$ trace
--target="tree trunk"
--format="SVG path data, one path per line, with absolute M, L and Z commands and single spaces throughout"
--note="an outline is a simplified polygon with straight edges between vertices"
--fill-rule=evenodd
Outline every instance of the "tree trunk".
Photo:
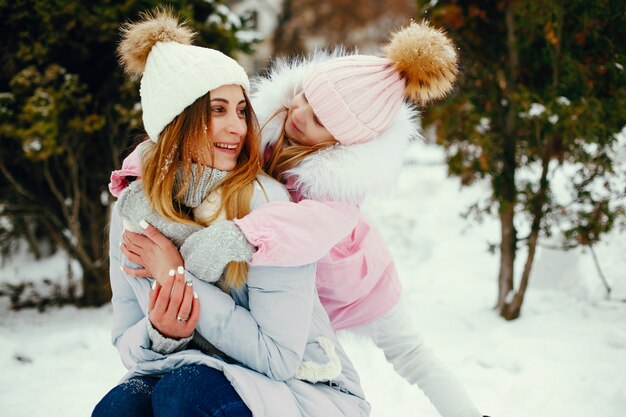
M 274 51 L 272 56 L 289 56 L 304 52 L 300 29 L 294 23 L 294 19 L 298 19 L 298 15 L 297 8 L 294 4 L 293 0 L 284 0 L 282 3 L 282 9 L 277 18 L 277 23 L 274 30 L 272 42 Z
M 495 180 L 494 187 L 499 203 L 499 214 L 501 225 L 500 266 L 498 281 L 498 293 L 497 308 L 501 312 L 506 303 L 507 296 L 514 287 L 514 267 L 517 245 L 517 236 L 514 224 L 515 207 L 517 199 L 517 191 L 515 183 L 516 159 L 516 147 L 515 130 L 516 110 L 513 105 L 514 100 L 507 100 L 511 104 L 507 110 L 502 143 L 502 154 L 503 165 L 501 173 Z M 516 92 L 516 81 L 518 74 L 519 58 L 517 50 L 513 14 L 510 8 L 506 12 L 508 56 L 508 65 L 506 75 L 506 90 L 502 93 L 505 98 Z
M 80 302 L 80 306 L 100 306 L 108 303 L 111 299 L 111 290 L 109 282 L 109 275 L 107 265 L 102 265 L 104 266 L 94 271 L 90 271 L 86 269 L 83 270 L 83 295 Z
M 498 294 L 497 307 L 500 312 L 506 304 L 507 294 L 513 290 L 514 264 L 516 253 L 516 246 L 517 242 L 516 233 L 513 222 L 514 218 L 514 205 L 509 203 L 501 203 L 499 217 L 500 215 L 501 229 L 500 262 L 500 268 L 498 282 Z
M 84 275 L 82 281 L 84 292 L 81 302 L 81 306 L 100 306 L 110 301 L 111 297 L 111 290 L 109 282 L 108 237 L 108 226 L 110 222 L 111 209 L 105 209 L 97 202 L 92 200 L 88 206 L 89 210 L 88 215 L 99 220 L 89 223 L 89 229 L 84 233 L 90 237 L 84 240 L 84 245 L 90 245 L 84 249 L 86 252 L 90 253 L 93 260 L 90 266 L 95 270 Z
M 33 231 L 33 227 L 29 223 L 23 219 L 21 219 L 18 224 L 18 228 L 19 227 L 23 228 L 26 240 L 28 244 L 30 252 L 34 255 L 35 260 L 39 260 L 42 258 L 42 254 L 39 248 L 39 244 L 37 240 Z
M 513 298 L 501 308 L 500 312 L 501 316 L 507 320 L 513 320 L 519 317 L 526 290 L 528 285 L 540 232 L 544 214 L 544 207 L 546 202 L 549 183 L 547 179 L 552 148 L 551 144 L 544 144 L 544 153 L 542 159 L 542 171 L 539 183 L 539 188 L 533 201 L 531 211 L 533 218 L 530 234 L 528 238 L 528 253 L 518 290 Z

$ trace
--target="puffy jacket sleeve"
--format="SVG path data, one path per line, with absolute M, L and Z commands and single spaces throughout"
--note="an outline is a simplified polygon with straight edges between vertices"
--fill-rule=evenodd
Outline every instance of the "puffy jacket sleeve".
M 117 348 L 124 366 L 128 369 L 133 369 L 137 364 L 145 361 L 154 360 L 163 356 L 151 350 L 151 344 L 147 328 L 147 317 L 136 295 L 124 274 L 120 269 L 121 261 L 121 252 L 119 246 L 123 229 L 122 220 L 115 205 L 112 210 L 109 238 L 110 272 L 110 280 L 112 292 L 113 317 L 112 338 L 113 345 Z
M 258 266 L 297 266 L 316 262 L 322 258 L 338 243 L 351 233 L 359 220 L 359 210 L 357 206 L 345 203 L 326 201 L 303 200 L 298 203 L 294 203 L 286 201 L 275 201 L 267 204 L 253 211 L 243 218 L 234 220 L 235 224 L 239 227 L 251 244 L 257 248 L 250 264 Z
M 290 268 L 250 267 L 247 281 L 248 308 L 236 304 L 232 297 L 214 286 L 188 274 L 193 280 L 194 289 L 198 294 L 201 305 L 201 317 L 196 330 L 222 352 L 250 368 L 277 380 L 285 380 L 293 377 L 303 358 L 312 316 L 314 297 L 317 297 L 315 290 L 315 265 L 309 264 L 304 266 Z

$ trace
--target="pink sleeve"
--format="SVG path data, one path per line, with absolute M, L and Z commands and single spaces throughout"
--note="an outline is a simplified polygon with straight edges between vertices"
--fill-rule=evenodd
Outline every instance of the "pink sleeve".
M 136 147 L 124 160 L 122 164 L 122 168 L 119 170 L 112 171 L 110 178 L 109 189 L 111 193 L 114 197 L 119 197 L 119 195 L 129 184 L 128 176 L 140 178 L 141 176 L 141 148 L 149 141 L 145 141 L 136 146 Z
M 242 219 L 234 219 L 235 223 L 242 231 L 250 243 L 257 248 L 250 264 L 260 266 L 298 266 L 316 262 L 322 258 L 338 243 L 350 234 L 357 224 L 359 217 L 359 208 L 351 204 L 336 202 L 322 202 L 311 200 L 303 200 L 298 203 L 280 201 L 268 203 L 253 211 Z

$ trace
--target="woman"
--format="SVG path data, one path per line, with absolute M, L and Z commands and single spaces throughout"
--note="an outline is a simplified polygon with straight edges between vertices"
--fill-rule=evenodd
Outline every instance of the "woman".
M 113 292 L 114 322 L 112 338 L 128 371 L 122 383 L 110 391 L 95 408 L 93 416 L 139 415 L 144 416 L 202 415 L 255 416 L 367 416 L 369 412 L 356 373 L 336 339 L 315 291 L 315 265 L 287 268 L 249 267 L 244 263 L 230 263 L 221 286 L 224 291 L 186 272 L 176 246 L 143 221 L 140 226 L 147 236 L 128 247 L 122 243 L 122 229 L 136 226 L 122 219 L 116 207 L 113 212 L 110 235 L 111 284 Z M 289 197 L 282 186 L 261 174 L 253 117 L 245 92 L 249 85 L 244 71 L 236 62 L 217 51 L 188 45 L 193 34 L 166 11 L 160 10 L 140 22 L 126 26 L 119 51 L 127 72 L 142 75 L 141 92 L 144 126 L 152 143 L 143 151 L 142 180 L 134 187 L 143 189 L 153 211 L 182 228 L 197 226 L 192 212 L 198 193 L 210 192 L 214 210 L 208 219 L 241 217 L 268 201 L 287 201 Z M 136 266 L 123 253 L 132 254 L 134 249 L 142 256 L 133 255 L 155 280 L 137 279 L 124 272 Z
M 188 268 L 215 279 L 229 261 L 247 259 L 254 265 L 300 265 L 317 261 L 316 282 L 318 294 L 335 330 L 347 329 L 366 335 L 381 349 L 398 374 L 424 392 L 443 417 L 477 417 L 481 415 L 457 379 L 426 345 L 422 336 L 410 325 L 411 318 L 401 301 L 401 286 L 392 257 L 381 235 L 359 211 L 360 201 L 368 195 L 384 192 L 394 184 L 402 165 L 403 155 L 410 137 L 417 134 L 412 118 L 416 115 L 405 102 L 406 97 L 421 104 L 443 96 L 452 88 L 457 70 L 457 57 L 454 46 L 444 34 L 426 24 L 413 23 L 394 35 L 386 49 L 387 57 L 359 55 L 313 57 L 312 61 L 276 65 L 266 78 L 260 78 L 253 100 L 264 125 L 262 138 L 266 171 L 276 179 L 285 182 L 296 204 L 275 202 L 233 222 L 218 222 L 189 236 L 184 242 L 181 250 Z

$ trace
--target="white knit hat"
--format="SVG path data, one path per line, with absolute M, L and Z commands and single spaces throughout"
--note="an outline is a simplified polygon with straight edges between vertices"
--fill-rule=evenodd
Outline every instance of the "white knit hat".
M 122 38 L 118 50 L 121 62 L 128 74 L 135 75 L 142 75 L 140 91 L 144 126 L 149 138 L 156 143 L 162 130 L 187 107 L 208 92 L 222 86 L 232 84 L 242 86 L 245 90 L 249 90 L 249 80 L 245 71 L 236 61 L 217 50 L 190 45 L 194 33 L 178 21 L 169 10 L 161 8 L 144 15 L 142 21 L 124 25 L 122 29 Z

